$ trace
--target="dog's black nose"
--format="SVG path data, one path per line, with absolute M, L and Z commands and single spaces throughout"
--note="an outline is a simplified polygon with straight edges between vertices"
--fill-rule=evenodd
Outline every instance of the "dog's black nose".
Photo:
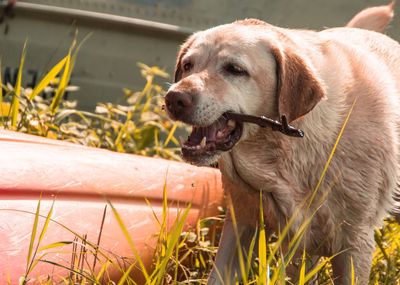
M 186 93 L 174 91 L 170 91 L 166 94 L 165 99 L 165 101 L 167 110 L 172 118 L 178 120 L 182 120 L 186 117 L 192 113 L 194 102 L 193 97 L 190 93 Z

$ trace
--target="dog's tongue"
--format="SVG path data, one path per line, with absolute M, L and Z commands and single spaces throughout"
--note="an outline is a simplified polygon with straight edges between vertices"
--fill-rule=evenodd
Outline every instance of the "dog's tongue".
M 201 144 L 201 143 L 205 136 L 207 142 L 215 142 L 216 137 L 218 129 L 217 127 L 217 123 L 215 123 L 207 127 L 198 127 L 194 126 L 190 135 L 189 136 L 186 144 L 189 146 L 193 146 Z
M 218 149 L 224 150 L 224 145 L 229 137 L 230 133 L 235 129 L 236 122 L 232 120 L 229 120 L 222 115 L 217 121 L 210 125 L 205 127 L 193 126 L 193 129 L 186 142 L 181 142 L 182 146 L 182 150 L 193 152 L 197 154 L 210 150 L 212 151 Z

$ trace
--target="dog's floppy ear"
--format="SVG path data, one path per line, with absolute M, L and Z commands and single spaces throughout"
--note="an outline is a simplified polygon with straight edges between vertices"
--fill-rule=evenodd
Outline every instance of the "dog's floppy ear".
M 194 41 L 195 37 L 195 35 L 192 35 L 190 38 L 185 41 L 181 47 L 179 52 L 178 53 L 177 59 L 175 67 L 174 77 L 174 81 L 175 83 L 179 81 L 181 79 L 182 75 L 181 63 L 182 59 L 184 56 L 188 51 Z
M 271 49 L 276 61 L 277 91 L 279 117 L 286 116 L 288 123 L 306 114 L 312 110 L 319 101 L 326 98 L 325 94 L 326 92 L 322 83 L 310 66 L 306 62 L 301 56 L 290 50 L 283 50 L 276 48 Z
M 181 79 L 182 75 L 181 62 L 183 57 L 186 53 L 187 52 L 187 48 L 184 48 L 183 45 L 178 54 L 176 63 L 175 68 L 174 77 L 174 81 L 175 83 L 179 81 Z

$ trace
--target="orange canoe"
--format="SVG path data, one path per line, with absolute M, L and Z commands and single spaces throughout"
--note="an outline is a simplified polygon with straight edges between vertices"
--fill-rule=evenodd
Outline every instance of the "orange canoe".
M 29 275 L 32 284 L 49 276 L 66 277 L 66 270 L 51 264 L 52 262 L 69 266 L 74 255 L 73 244 L 66 243 L 62 248 L 42 248 L 61 241 L 73 241 L 76 235 L 81 237 L 85 235 L 89 243 L 97 244 L 101 225 L 103 224 L 99 246 L 102 252 L 106 252 L 118 257 L 132 257 L 133 253 L 109 206 L 102 223 L 104 209 L 108 199 L 116 208 L 144 262 L 148 267 L 152 258 L 159 228 L 154 215 L 161 217 L 164 184 L 166 186 L 169 208 L 169 219 L 173 221 L 180 209 L 184 209 L 190 202 L 191 206 L 187 221 L 187 225 L 195 225 L 198 219 L 206 215 L 215 214 L 218 206 L 222 204 L 223 197 L 219 172 L 215 169 L 197 167 L 182 163 L 153 158 L 118 153 L 7 131 L 0 131 L 0 255 L 0 284 L 17 284 L 20 277 L 26 273 L 27 259 L 37 204 L 41 199 L 40 214 L 36 243 L 54 200 L 55 201 L 51 221 L 40 245 L 36 258 L 41 259 Z M 115 270 L 110 270 L 111 278 L 120 274 Z M 83 241 L 79 239 L 78 246 Z M 151 205 L 147 205 L 146 198 Z

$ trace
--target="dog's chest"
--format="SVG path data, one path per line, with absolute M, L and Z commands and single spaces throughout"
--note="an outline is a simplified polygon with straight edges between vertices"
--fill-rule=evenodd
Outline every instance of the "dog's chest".
M 262 144 L 251 142 L 244 142 L 236 147 L 230 154 L 232 159 L 233 166 L 239 176 L 243 180 L 255 190 L 272 191 L 269 188 L 275 184 L 279 178 L 278 169 L 279 152 L 277 148 L 267 146 Z

